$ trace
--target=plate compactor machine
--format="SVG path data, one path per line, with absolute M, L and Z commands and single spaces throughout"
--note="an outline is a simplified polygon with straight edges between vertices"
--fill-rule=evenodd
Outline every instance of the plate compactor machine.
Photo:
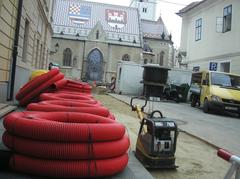
M 138 99 L 140 97 L 132 97 L 130 104 L 133 111 L 136 111 L 138 116 L 140 120 L 140 127 L 137 140 L 136 146 L 136 150 L 135 155 L 138 159 L 144 166 L 145 168 L 166 169 L 174 169 L 178 167 L 175 164 L 175 155 L 176 147 L 178 132 L 177 124 L 172 120 L 164 117 L 160 111 L 154 111 L 144 117 L 144 108 L 147 104 L 147 99 L 143 97 L 145 100 L 145 104 L 141 107 L 138 105 L 133 105 L 134 99 Z

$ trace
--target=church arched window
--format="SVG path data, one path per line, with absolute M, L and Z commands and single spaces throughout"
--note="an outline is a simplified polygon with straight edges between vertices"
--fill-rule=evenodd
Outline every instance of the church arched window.
M 122 56 L 122 61 L 130 61 L 130 56 L 127 54 L 126 54 Z
M 70 48 L 66 48 L 63 53 L 63 66 L 71 66 L 72 54 L 72 52 Z
M 97 30 L 96 33 L 96 39 L 99 39 L 99 30 Z
M 163 50 L 160 54 L 160 58 L 159 65 L 163 66 L 164 60 L 164 54 L 165 54 Z
M 147 64 L 148 60 L 146 59 L 144 59 L 144 64 Z

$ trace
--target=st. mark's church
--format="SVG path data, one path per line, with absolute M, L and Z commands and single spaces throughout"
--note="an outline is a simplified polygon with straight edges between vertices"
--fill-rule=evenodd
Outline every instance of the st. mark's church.
M 111 78 L 116 72 L 118 63 L 122 61 L 132 61 L 141 64 L 151 63 L 172 68 L 173 62 L 173 44 L 171 34 L 169 34 L 160 15 L 156 21 L 155 18 L 157 0 L 132 0 L 129 7 L 77 0 L 54 0 L 53 25 L 53 30 L 52 47 L 59 46 L 58 51 L 50 56 L 50 61 L 54 63 L 58 63 L 66 76 L 77 79 L 102 82 L 109 82 Z

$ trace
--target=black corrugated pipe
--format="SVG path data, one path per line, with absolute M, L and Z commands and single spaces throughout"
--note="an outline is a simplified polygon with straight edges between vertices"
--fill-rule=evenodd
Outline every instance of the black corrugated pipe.
M 14 41 L 14 45 L 12 53 L 12 58 L 11 69 L 10 86 L 7 88 L 10 88 L 10 92 L 8 89 L 8 97 L 7 99 L 8 101 L 13 100 L 14 88 L 15 80 L 16 66 L 18 51 L 18 47 L 19 35 L 21 19 L 22 12 L 23 0 L 19 0 L 17 15 L 16 23 L 16 27 Z

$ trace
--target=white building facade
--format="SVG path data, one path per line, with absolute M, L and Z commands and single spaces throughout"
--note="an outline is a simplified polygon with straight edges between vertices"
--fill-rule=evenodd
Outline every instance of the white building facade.
M 240 12 L 240 0 L 204 0 L 200 2 L 195 2 L 180 10 L 177 14 L 182 17 L 182 26 L 180 50 L 179 55 L 180 59 L 179 62 L 187 67 L 196 71 L 206 70 L 210 70 L 234 73 L 240 74 L 240 26 L 239 22 Z

